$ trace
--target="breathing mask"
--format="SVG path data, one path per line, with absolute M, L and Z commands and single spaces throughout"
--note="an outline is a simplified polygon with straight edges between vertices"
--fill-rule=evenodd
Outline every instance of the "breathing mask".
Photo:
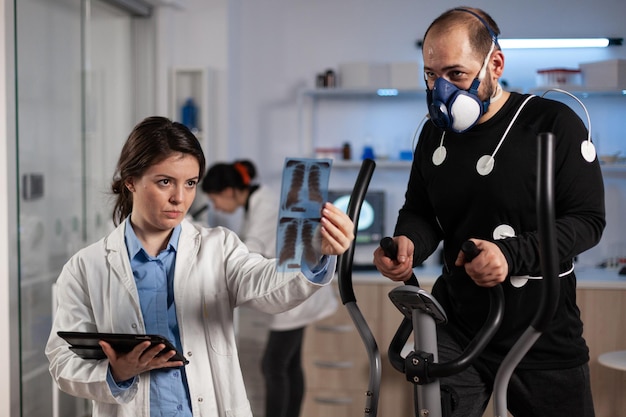
M 487 109 L 489 104 L 489 100 L 483 102 L 478 98 L 476 90 L 481 81 L 475 79 L 469 90 L 461 90 L 453 84 L 445 79 L 441 77 L 436 80 L 432 90 L 427 89 L 427 101 L 430 118 L 435 125 L 442 129 L 460 133 L 465 131 L 474 126 Z
M 432 89 L 427 89 L 427 101 L 430 118 L 436 126 L 442 129 L 459 133 L 463 132 L 471 128 L 487 110 L 490 102 L 489 97 L 486 101 L 482 101 L 478 96 L 478 88 L 485 75 L 488 62 L 496 44 L 492 42 L 492 46 L 477 77 L 473 81 L 468 90 L 462 90 L 452 83 L 442 77 L 437 78 Z

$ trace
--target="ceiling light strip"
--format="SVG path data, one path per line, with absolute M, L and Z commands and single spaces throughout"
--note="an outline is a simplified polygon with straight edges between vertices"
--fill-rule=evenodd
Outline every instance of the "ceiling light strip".
M 622 45 L 622 38 L 545 38 L 541 39 L 537 38 L 529 38 L 523 39 L 499 39 L 498 41 L 502 49 L 527 49 L 572 48 L 588 48 L 605 47 L 617 45 Z

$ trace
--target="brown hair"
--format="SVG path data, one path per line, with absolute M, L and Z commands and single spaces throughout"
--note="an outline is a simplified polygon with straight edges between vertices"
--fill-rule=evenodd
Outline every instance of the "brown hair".
M 432 28 L 439 30 L 457 25 L 459 25 L 467 28 L 469 40 L 472 46 L 477 55 L 484 58 L 489 52 L 493 41 L 496 41 L 496 48 L 499 48 L 496 38 L 500 35 L 500 30 L 497 24 L 488 13 L 478 8 L 460 6 L 456 8 L 450 9 L 444 12 L 431 23 L 424 35 L 424 41 Z
M 130 177 L 141 177 L 148 168 L 166 159 L 174 153 L 182 153 L 192 155 L 197 159 L 199 166 L 199 178 L 202 178 L 206 164 L 205 157 L 199 142 L 187 127 L 180 123 L 172 121 L 165 117 L 153 116 L 144 119 L 134 127 L 122 149 L 112 181 L 111 188 L 113 194 L 117 195 L 112 215 L 114 225 L 120 224 L 132 211 L 133 204 L 131 192 L 126 188 L 125 183 Z

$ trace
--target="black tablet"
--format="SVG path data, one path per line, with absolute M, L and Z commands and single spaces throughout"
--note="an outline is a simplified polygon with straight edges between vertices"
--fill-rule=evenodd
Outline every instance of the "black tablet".
M 98 342 L 102 340 L 110 344 L 117 352 L 124 353 L 131 351 L 137 345 L 146 341 L 150 341 L 152 346 L 162 344 L 167 347 L 161 352 L 164 353 L 173 350 L 177 353 L 168 361 L 182 361 L 185 365 L 189 363 L 187 359 L 164 337 L 159 335 L 147 335 L 133 334 L 111 333 L 85 332 L 70 332 L 60 331 L 56 333 L 70 344 L 70 349 L 84 359 L 104 359 L 106 357 Z

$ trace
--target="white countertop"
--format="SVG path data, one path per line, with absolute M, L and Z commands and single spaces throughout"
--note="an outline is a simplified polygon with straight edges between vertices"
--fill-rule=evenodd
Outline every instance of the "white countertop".
M 619 269 L 609 268 L 580 267 L 576 269 L 577 283 L 577 288 L 596 289 L 626 289 L 626 275 L 618 275 Z
M 617 351 L 607 352 L 602 354 L 598 356 L 598 362 L 603 365 L 607 367 L 619 370 L 626 371 L 626 349 L 621 351 Z
M 577 288 L 582 289 L 626 289 L 626 275 L 618 275 L 618 269 L 583 267 L 576 267 L 577 280 Z M 415 268 L 416 277 L 421 285 L 432 285 L 441 273 L 441 267 L 435 266 L 424 266 Z M 353 271 L 352 278 L 354 283 L 370 283 L 377 284 L 391 281 L 384 277 L 377 271 Z

